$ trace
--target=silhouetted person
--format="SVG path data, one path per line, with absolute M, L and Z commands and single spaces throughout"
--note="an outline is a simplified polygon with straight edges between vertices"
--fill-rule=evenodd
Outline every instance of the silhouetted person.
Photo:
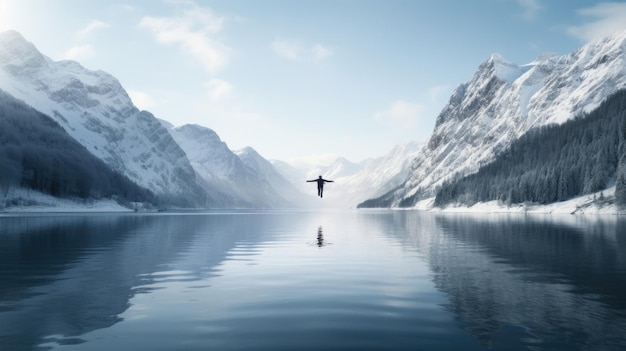
M 331 180 L 327 180 L 323 179 L 321 175 L 320 175 L 318 179 L 312 180 L 307 180 L 307 182 L 317 182 L 318 196 L 323 197 L 323 191 L 324 183 L 329 182 L 335 182 Z

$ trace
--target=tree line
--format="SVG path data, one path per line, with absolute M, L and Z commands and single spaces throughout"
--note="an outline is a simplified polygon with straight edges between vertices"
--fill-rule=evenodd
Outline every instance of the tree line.
M 115 198 L 122 201 L 155 202 L 155 197 L 151 192 L 139 186 L 121 174 L 112 170 L 101 160 L 93 155 L 82 145 L 73 139 L 56 121 L 0 90 L 0 195 L 5 196 L 12 187 L 19 187 L 36 190 L 56 197 L 95 198 Z
M 614 182 L 616 187 L 616 203 L 621 206 L 626 206 L 626 90 L 622 90 L 607 98 L 600 106 L 589 113 L 578 117 L 563 124 L 540 127 L 530 131 L 514 142 L 492 162 L 484 166 L 476 173 L 447 182 L 436 191 L 435 206 L 441 207 L 453 203 L 457 203 L 470 206 L 477 202 L 498 200 L 508 204 L 529 202 L 541 204 L 546 204 L 566 200 L 575 197 L 604 190 Z

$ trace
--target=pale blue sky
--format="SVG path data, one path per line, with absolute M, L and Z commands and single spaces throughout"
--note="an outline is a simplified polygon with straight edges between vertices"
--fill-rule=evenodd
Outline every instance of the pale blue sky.
M 426 140 L 432 132 L 435 119 L 456 86 L 470 79 L 480 64 L 496 52 L 514 63 L 525 64 L 547 51 L 563 54 L 569 53 L 593 38 L 626 28 L 626 2 L 606 2 L 574 0 L 439 0 L 435 1 L 365 0 L 332 0 L 312 1 L 278 0 L 164 1 L 0 0 L 0 30 L 16 29 L 53 60 L 74 59 L 90 69 L 101 69 L 117 77 L 138 106 L 176 125 L 195 123 L 214 129 L 233 150 L 250 145 L 267 158 L 287 160 L 327 160 L 340 155 L 354 161 L 383 155 L 397 144 L 412 140 Z

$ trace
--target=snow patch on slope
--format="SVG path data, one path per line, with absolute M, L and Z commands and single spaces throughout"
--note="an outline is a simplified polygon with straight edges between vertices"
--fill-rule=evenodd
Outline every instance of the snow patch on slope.
M 440 184 L 452 178 L 474 173 L 483 165 L 491 161 L 512 142 L 533 128 L 555 123 L 559 124 L 597 107 L 605 98 L 626 86 L 626 31 L 599 41 L 593 42 L 570 54 L 562 56 L 544 55 L 528 65 L 519 66 L 509 63 L 497 54 L 481 65 L 470 81 L 457 87 L 446 105 L 438 116 L 435 128 L 427 146 L 413 159 L 409 176 L 399 189 L 385 195 L 382 202 L 391 207 L 413 206 L 421 200 L 431 198 Z
M 197 198 L 197 187 L 193 170 L 183 151 L 177 145 L 166 130 L 151 113 L 137 110 L 117 79 L 102 71 L 90 71 L 73 61 L 53 61 L 43 55 L 16 31 L 0 32 L 0 89 L 21 100 L 54 119 L 75 139 L 83 145 L 93 154 L 104 161 L 113 169 L 125 175 L 138 184 L 156 193 L 188 200 Z
M 525 66 L 520 66 L 504 59 L 501 55 L 497 54 L 493 54 L 490 59 L 493 64 L 495 76 L 504 81 L 510 83 L 514 82 L 516 80 L 531 67 L 527 65 Z
M 417 209 L 438 211 L 449 213 L 517 213 L 540 214 L 596 214 L 619 215 L 626 214 L 626 211 L 620 209 L 615 203 L 615 185 L 605 190 L 564 201 L 546 205 L 528 204 L 520 204 L 508 206 L 498 201 L 494 201 L 478 203 L 470 207 L 462 206 L 451 206 L 441 209 L 432 207 L 432 202 L 434 198 L 423 201 L 416 206 Z
M 289 179 L 295 179 L 299 181 L 293 185 L 313 199 L 317 198 L 317 186 L 313 183 L 306 183 L 305 180 L 317 179 L 320 174 L 326 179 L 335 181 L 331 183 L 327 183 L 324 188 L 324 198 L 319 200 L 316 207 L 335 208 L 355 208 L 361 202 L 371 197 L 380 195 L 398 186 L 407 177 L 411 159 L 415 157 L 424 144 L 419 142 L 408 142 L 396 146 L 385 155 L 377 158 L 368 159 L 358 163 L 354 163 L 344 158 L 338 158 L 329 166 L 320 166 L 310 170 L 298 170 L 282 162 L 273 161 L 276 168 Z
M 3 213 L 41 212 L 49 213 L 53 212 L 57 213 L 72 212 L 134 212 L 134 209 L 128 208 L 121 205 L 115 201 L 110 199 L 90 200 L 68 199 L 63 199 L 29 189 L 13 188 L 4 200 L 0 206 L 0 217 Z

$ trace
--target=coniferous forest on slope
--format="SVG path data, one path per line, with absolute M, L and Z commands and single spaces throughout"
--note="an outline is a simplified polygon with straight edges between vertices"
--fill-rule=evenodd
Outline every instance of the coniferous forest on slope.
M 626 90 L 622 90 L 608 98 L 596 109 L 584 116 L 580 116 L 561 125 L 550 125 L 530 131 L 514 142 L 492 162 L 480 168 L 478 172 L 468 176 L 448 182 L 439 188 L 435 200 L 435 205 L 441 207 L 454 203 L 469 205 L 479 202 L 498 200 L 509 204 L 529 202 L 543 204 L 566 200 L 578 196 L 604 190 L 612 181 L 616 182 L 615 200 L 619 206 L 626 206 Z
M 596 109 L 590 113 L 560 125 L 545 126 L 528 132 L 497 156 L 494 161 L 482 167 L 477 173 L 449 181 L 436 191 L 435 205 L 441 207 L 454 203 L 465 205 L 495 200 L 510 204 L 527 202 L 546 204 L 569 199 L 578 196 L 603 190 L 612 182 L 616 183 L 615 201 L 622 206 L 626 206 L 626 89 L 610 97 Z M 19 186 L 40 191 L 57 197 L 100 198 L 114 197 L 124 201 L 155 202 L 155 197 L 151 193 L 110 168 L 67 134 L 54 120 L 0 90 L 0 153 L 0 195 L 6 195 L 10 188 Z
M 102 161 L 90 153 L 80 144 L 65 132 L 62 127 L 50 118 L 4 92 L 0 91 L 0 171 L 0 198 L 5 196 L 12 187 L 21 187 L 35 190 L 58 197 L 70 197 L 86 199 L 113 198 L 123 201 L 155 202 L 151 192 L 137 185 L 124 176 L 112 170 Z

